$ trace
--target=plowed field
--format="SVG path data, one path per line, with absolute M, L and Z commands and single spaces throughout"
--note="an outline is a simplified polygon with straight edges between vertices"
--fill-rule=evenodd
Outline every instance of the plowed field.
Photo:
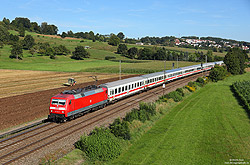
M 52 72 L 30 71 L 26 71 L 0 70 L 0 106 L 1 104 L 0 113 L 0 130 L 24 123 L 48 115 L 48 110 L 50 98 L 55 95 L 65 90 L 80 88 L 84 87 L 88 85 L 93 85 L 94 80 L 88 77 L 92 75 L 89 73 L 66 73 Z M 118 80 L 118 75 L 112 74 L 97 74 L 99 80 L 97 85 L 107 82 Z M 67 82 L 68 77 L 74 77 L 78 83 L 73 87 L 63 87 L 61 83 Z M 132 77 L 131 76 L 125 76 L 122 78 L 128 77 Z

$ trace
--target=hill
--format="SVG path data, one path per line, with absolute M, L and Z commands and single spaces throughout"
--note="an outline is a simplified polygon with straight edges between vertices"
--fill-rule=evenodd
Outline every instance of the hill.
M 122 73 L 149 73 L 157 71 L 160 71 L 164 69 L 164 61 L 142 60 L 133 60 L 119 54 L 114 53 L 118 47 L 109 45 L 107 42 L 100 42 L 98 41 L 94 42 L 91 40 L 84 39 L 84 43 L 82 39 L 70 38 L 62 38 L 55 35 L 42 35 L 37 33 L 31 32 L 26 31 L 26 35 L 31 35 L 34 39 L 36 43 L 48 43 L 52 46 L 57 46 L 62 45 L 73 52 L 76 46 L 88 46 L 92 48 L 86 50 L 91 54 L 90 58 L 87 58 L 83 60 L 74 60 L 70 58 L 71 54 L 57 56 L 57 59 L 50 59 L 49 56 L 44 56 L 36 53 L 32 56 L 28 50 L 23 50 L 23 60 L 10 59 L 9 57 L 11 50 L 11 45 L 5 45 L 0 51 L 0 69 L 11 69 L 28 70 L 51 71 L 76 72 L 98 72 L 115 73 L 119 73 L 119 60 L 122 60 Z M 182 61 L 178 63 L 179 67 L 184 66 L 193 65 L 193 62 L 186 62 Z M 167 69 L 172 69 L 172 63 L 177 61 L 167 61 Z M 115 57 L 115 60 L 104 60 L 106 56 L 111 56 Z M 18 32 L 11 30 L 10 33 L 15 35 L 19 33 Z

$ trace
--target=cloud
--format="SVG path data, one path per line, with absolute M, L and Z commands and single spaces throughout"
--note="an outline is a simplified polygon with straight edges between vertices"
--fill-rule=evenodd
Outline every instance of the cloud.
M 101 28 L 104 26 L 93 26 L 83 25 L 79 25 L 65 24 L 58 24 L 59 27 L 70 28 L 77 28 L 90 29 L 97 28 Z
M 180 8 L 177 10 L 180 10 L 176 13 L 179 14 L 206 14 L 207 12 L 207 11 L 199 9 L 191 8 Z
M 56 10 L 66 12 L 77 13 L 81 13 L 89 11 L 81 8 L 70 9 L 72 8 L 59 8 Z
M 127 11 L 131 12 L 146 12 L 148 10 L 146 9 L 131 9 Z

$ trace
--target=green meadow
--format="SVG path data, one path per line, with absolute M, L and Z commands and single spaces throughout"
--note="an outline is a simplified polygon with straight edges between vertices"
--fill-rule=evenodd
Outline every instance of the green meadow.
M 11 50 L 11 45 L 5 45 L 0 51 L 0 69 L 6 69 L 29 70 L 50 71 L 73 72 L 96 72 L 115 73 L 119 73 L 119 60 L 123 61 L 122 62 L 122 73 L 126 73 L 131 74 L 135 73 L 139 74 L 150 73 L 163 70 L 164 68 L 164 61 L 136 60 L 132 60 L 130 59 L 115 53 L 117 48 L 108 44 L 107 42 L 94 42 L 90 40 L 84 40 L 84 42 L 80 42 L 83 40 L 77 39 L 65 39 L 53 37 L 36 35 L 36 33 L 26 32 L 26 35 L 32 35 L 34 38 L 36 43 L 43 42 L 41 43 L 48 42 L 52 46 L 65 45 L 69 50 L 74 51 L 76 46 L 90 46 L 91 48 L 87 50 L 91 54 L 90 58 L 83 60 L 74 60 L 70 58 L 71 55 L 63 56 L 56 56 L 56 59 L 50 59 L 49 56 L 42 56 L 38 54 L 31 55 L 28 50 L 23 50 L 23 60 L 10 59 L 9 57 Z M 178 63 L 179 67 L 197 64 L 192 62 L 184 62 L 182 61 Z M 175 63 L 175 67 L 177 66 L 176 61 L 167 61 L 166 68 L 171 70 L 172 66 L 172 63 Z M 104 60 L 106 56 L 112 56 L 116 57 L 115 61 Z M 10 31 L 11 34 L 17 34 L 17 31 Z
M 250 80 L 250 72 L 243 75 L 230 77 L 223 81 L 216 83 L 211 83 L 188 97 L 182 102 L 169 111 L 164 117 L 157 121 L 155 125 L 138 140 L 134 143 L 117 159 L 109 164 L 222 164 L 242 162 L 250 163 L 250 124 L 250 120 L 246 112 L 234 96 L 229 86 L 235 81 L 242 80 Z

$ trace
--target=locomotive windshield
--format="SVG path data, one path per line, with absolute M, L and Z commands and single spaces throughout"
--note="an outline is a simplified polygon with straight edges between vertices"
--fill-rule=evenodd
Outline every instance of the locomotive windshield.
M 52 103 L 50 104 L 55 105 L 65 105 L 66 104 L 66 100 L 56 99 L 52 99 Z

